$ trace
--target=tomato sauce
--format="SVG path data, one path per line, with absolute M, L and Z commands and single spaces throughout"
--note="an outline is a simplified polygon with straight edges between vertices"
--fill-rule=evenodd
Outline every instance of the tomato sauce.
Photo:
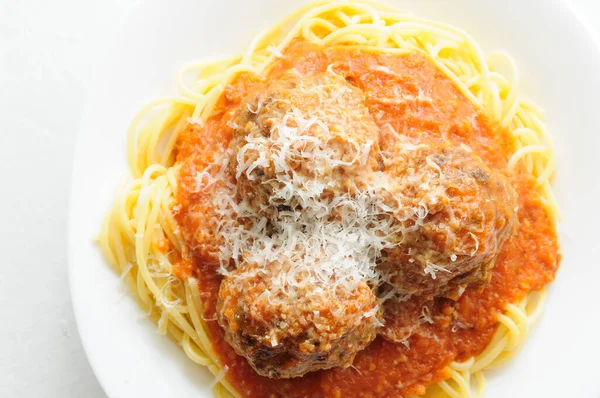
M 223 332 L 216 321 L 208 321 L 209 332 L 215 349 L 224 364 L 228 366 L 227 378 L 243 396 L 258 397 L 393 397 L 424 393 L 427 386 L 448 377 L 448 365 L 453 361 L 463 361 L 482 352 L 489 342 L 498 325 L 497 315 L 503 312 L 507 304 L 520 302 L 529 292 L 540 289 L 553 280 L 560 261 L 560 256 L 553 217 L 543 204 L 537 190 L 535 179 L 521 171 L 511 177 L 519 198 L 518 214 L 519 226 L 514 235 L 503 247 L 495 263 L 490 284 L 483 288 L 468 288 L 457 302 L 437 298 L 429 308 L 434 322 L 419 324 L 419 333 L 413 333 L 404 344 L 393 343 L 380 337 L 356 356 L 353 367 L 344 369 L 338 368 L 310 373 L 300 378 L 276 380 L 258 376 L 244 358 L 237 355 L 223 338 Z M 416 138 L 449 140 L 458 145 L 467 145 L 491 167 L 504 170 L 514 149 L 508 133 L 483 115 L 425 55 L 414 53 L 403 55 L 386 54 L 344 46 L 323 48 L 297 40 L 289 46 L 283 57 L 275 63 L 266 82 L 249 75 L 241 75 L 232 82 L 217 105 L 216 115 L 199 129 L 189 129 L 179 138 L 177 160 L 181 163 L 180 184 L 190 184 L 193 177 L 191 173 L 207 164 L 218 150 L 230 142 L 232 131 L 225 125 L 233 110 L 248 92 L 258 89 L 293 69 L 302 75 L 311 75 L 325 72 L 328 67 L 364 91 L 368 108 L 381 129 L 380 146 L 384 150 L 393 144 L 394 132 Z M 195 272 L 200 284 L 206 319 L 215 319 L 217 299 L 221 279 L 214 265 L 195 259 Z M 195 198 L 185 190 L 179 190 L 177 198 L 182 210 L 176 217 L 182 228 L 192 231 L 198 226 L 185 217 L 185 209 Z M 421 306 L 415 305 L 409 311 L 421 312 Z

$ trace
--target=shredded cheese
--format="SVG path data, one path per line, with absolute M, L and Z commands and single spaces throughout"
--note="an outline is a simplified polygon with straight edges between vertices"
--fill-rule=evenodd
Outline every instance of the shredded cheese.
M 431 313 L 428 307 L 426 305 L 422 307 L 421 314 L 419 318 L 419 321 L 422 323 L 434 324 L 434 321 L 431 315 Z
M 337 178 L 326 178 L 339 169 L 350 167 L 364 168 L 374 143 L 372 139 L 361 145 L 350 141 L 346 147 L 350 152 L 341 156 L 337 148 L 323 138 L 335 134 L 329 131 L 329 126 L 314 116 L 304 115 L 297 109 L 290 109 L 268 136 L 246 137 L 236 154 L 223 153 L 221 158 L 198 173 L 197 182 L 199 191 L 211 186 L 218 177 L 218 171 L 227 169 L 229 157 L 234 155 L 236 160 L 235 175 L 237 179 L 244 176 L 258 188 L 267 187 L 268 196 L 264 206 L 257 206 L 237 194 L 237 186 L 219 189 L 214 200 L 217 211 L 221 216 L 218 233 L 222 237 L 220 273 L 228 274 L 231 259 L 236 267 L 245 262 L 262 265 L 285 260 L 291 266 L 273 280 L 269 298 L 275 299 L 280 293 L 288 296 L 299 290 L 305 277 L 318 286 L 336 286 L 346 291 L 353 291 L 360 282 L 368 281 L 373 287 L 378 285 L 380 276 L 376 269 L 376 262 L 383 250 L 394 245 L 390 239 L 392 220 L 389 206 L 384 202 L 382 193 L 388 183 L 384 179 L 345 191 L 336 185 L 341 182 Z M 273 169 L 274 177 L 259 181 L 257 170 Z M 259 267 L 238 276 L 244 278 L 261 271 Z M 376 318 L 376 310 L 363 316 Z M 318 129 L 319 134 L 311 134 L 312 129 Z M 338 195 L 329 194 L 337 188 Z M 265 212 L 265 207 L 272 210 L 277 211 Z M 307 164 L 309 172 L 304 172 Z
M 267 51 L 271 53 L 273 55 L 278 58 L 282 58 L 283 56 L 283 55 L 280 49 L 272 44 L 266 47 Z

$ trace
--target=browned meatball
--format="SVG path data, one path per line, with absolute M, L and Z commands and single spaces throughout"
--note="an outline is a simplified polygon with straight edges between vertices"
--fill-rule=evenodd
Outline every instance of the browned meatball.
M 294 198 L 290 203 L 288 194 L 298 186 L 312 194 L 314 199 L 330 198 L 340 193 L 351 192 L 361 185 L 370 170 L 379 169 L 378 127 L 364 104 L 364 95 L 360 90 L 346 82 L 344 78 L 330 72 L 318 76 L 301 78 L 289 76 L 270 85 L 268 89 L 250 95 L 237 111 L 229 124 L 234 128 L 233 148 L 231 166 L 237 179 L 238 196 L 246 200 L 254 207 L 264 209 L 268 206 L 272 209 L 285 202 L 286 208 L 302 208 L 304 203 L 296 203 L 300 198 Z
M 365 282 L 360 282 L 355 286 L 330 283 L 321 283 L 309 268 L 298 268 L 285 263 L 271 263 L 263 267 L 256 264 L 244 263 L 225 277 L 221 284 L 218 303 L 218 321 L 225 331 L 225 338 L 238 354 L 244 356 L 259 375 L 275 378 L 286 378 L 302 376 L 307 372 L 341 366 L 345 367 L 351 365 L 357 352 L 363 349 L 375 338 L 380 322 L 381 312 L 376 298 Z
M 417 295 L 442 296 L 457 298 L 468 284 L 487 281 L 495 259 L 505 241 L 509 238 L 515 229 L 517 198 L 516 193 L 504 175 L 487 167 L 481 159 L 468 151 L 445 143 L 422 142 L 418 144 L 398 142 L 385 161 L 386 173 L 391 179 L 390 199 L 397 210 L 394 212 L 397 246 L 385 252 L 379 267 L 401 293 Z

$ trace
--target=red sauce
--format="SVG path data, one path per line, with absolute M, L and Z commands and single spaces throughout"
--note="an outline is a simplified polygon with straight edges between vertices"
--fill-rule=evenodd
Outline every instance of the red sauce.
M 490 284 L 484 289 L 467 289 L 458 302 L 442 299 L 435 300 L 430 309 L 436 323 L 420 325 L 422 333 L 416 333 L 408 339 L 408 346 L 392 343 L 380 337 L 355 357 L 354 368 L 338 368 L 310 373 L 301 378 L 276 380 L 258 376 L 243 357 L 238 356 L 223 338 L 223 332 L 216 321 L 208 321 L 210 335 L 215 349 L 224 364 L 228 366 L 227 378 L 242 395 L 254 397 L 335 397 L 358 396 L 362 397 L 399 396 L 424 393 L 427 386 L 448 377 L 447 365 L 454 360 L 461 361 L 478 354 L 488 345 L 498 325 L 497 317 L 508 303 L 519 302 L 531 291 L 540 289 L 553 280 L 560 261 L 560 257 L 553 219 L 541 201 L 533 178 L 522 172 L 511 177 L 519 195 L 518 230 L 502 249 L 493 270 Z M 504 170 L 513 148 L 508 133 L 490 121 L 423 55 L 416 53 L 405 55 L 382 54 L 349 47 L 322 48 L 302 42 L 294 42 L 271 70 L 269 80 L 273 80 L 294 67 L 303 75 L 322 73 L 329 66 L 365 92 L 367 106 L 382 130 L 381 143 L 382 149 L 391 144 L 390 125 L 396 132 L 415 137 L 449 140 L 457 144 L 465 143 L 492 167 Z M 249 91 L 262 87 L 267 83 L 243 74 L 234 81 L 218 104 L 219 113 L 201 129 L 189 130 L 180 137 L 178 145 L 178 161 L 182 163 L 180 184 L 190 184 L 192 171 L 203 167 L 220 147 L 227 145 L 231 137 L 231 130 L 225 125 L 232 111 Z M 215 266 L 196 259 L 194 264 L 205 308 L 204 318 L 216 319 L 216 304 L 221 278 L 215 271 Z M 183 209 L 176 217 L 182 228 L 192 231 L 197 227 L 192 220 L 185 217 L 185 208 L 196 198 L 184 190 L 179 190 L 178 200 Z M 392 103 L 386 99 L 411 95 L 415 100 Z M 458 320 L 467 327 L 452 328 Z M 415 304 L 413 311 L 420 311 L 421 307 Z

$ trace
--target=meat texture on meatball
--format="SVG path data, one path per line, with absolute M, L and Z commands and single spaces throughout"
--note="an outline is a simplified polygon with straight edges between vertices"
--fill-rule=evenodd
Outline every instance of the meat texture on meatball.
M 374 339 L 380 324 L 381 312 L 378 302 L 371 289 L 364 281 L 353 286 L 344 284 L 325 283 L 308 268 L 295 266 L 285 261 L 262 265 L 246 262 L 225 277 L 221 284 L 218 300 L 218 321 L 225 331 L 225 338 L 238 354 L 245 357 L 258 374 L 273 378 L 287 378 L 301 376 L 308 372 L 340 366 L 346 367 L 351 365 L 356 354 Z
M 500 249 L 515 230 L 517 198 L 516 193 L 505 176 L 499 172 L 491 169 L 477 156 L 465 149 L 456 147 L 444 142 L 421 142 L 417 144 L 399 141 L 385 158 L 385 172 L 390 178 L 390 207 L 394 208 L 396 246 L 386 251 L 380 261 L 379 268 L 388 278 L 390 283 L 403 294 L 458 298 L 466 286 L 472 283 L 486 283 L 489 279 L 489 272 Z
M 344 78 L 331 71 L 317 76 L 307 77 L 288 76 L 251 95 L 242 103 L 229 124 L 234 130 L 232 158 L 230 163 L 237 180 L 238 195 L 256 208 L 272 210 L 285 202 L 285 206 L 300 209 L 304 207 L 304 203 L 294 203 L 303 198 L 295 198 L 291 204 L 288 200 L 294 185 L 300 184 L 317 199 L 325 199 L 356 190 L 367 176 L 369 170 L 379 169 L 378 128 L 365 105 L 362 91 L 346 82 Z

